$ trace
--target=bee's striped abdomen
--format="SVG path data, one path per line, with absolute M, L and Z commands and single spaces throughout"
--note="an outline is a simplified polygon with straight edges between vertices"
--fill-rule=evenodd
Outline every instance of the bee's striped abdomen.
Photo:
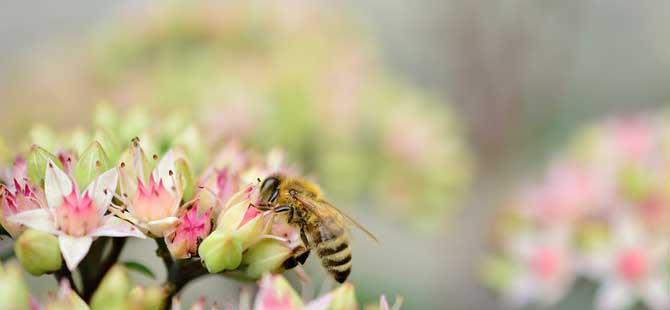
M 342 231 L 338 234 L 329 234 L 323 237 L 321 233 L 316 233 L 319 240 L 314 240 L 319 242 L 315 242 L 317 252 L 322 261 L 322 264 L 335 279 L 337 282 L 342 283 L 347 279 L 351 271 L 352 263 L 351 249 L 349 245 L 349 239 L 347 235 Z

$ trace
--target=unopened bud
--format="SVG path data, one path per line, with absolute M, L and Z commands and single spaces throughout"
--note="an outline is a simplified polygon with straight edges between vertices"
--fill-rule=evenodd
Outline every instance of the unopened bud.
M 165 290 L 159 287 L 150 287 L 146 288 L 141 286 L 137 286 L 131 290 L 128 297 L 129 299 L 130 309 L 135 310 L 160 310 L 164 308 L 164 303 L 166 295 Z
M 26 159 L 27 164 L 28 176 L 31 184 L 39 185 L 43 184 L 43 180 L 48 161 L 50 160 L 55 163 L 62 169 L 62 165 L 56 156 L 50 153 L 46 150 L 36 145 L 33 145 Z
M 345 310 L 358 309 L 358 307 L 355 294 L 355 290 L 353 285 L 349 283 L 344 283 L 336 289 L 330 293 L 332 296 L 332 300 L 329 308 L 327 309 L 334 310 Z
M 198 251 L 199 256 L 201 257 L 207 270 L 211 273 L 217 273 L 226 270 L 232 270 L 237 268 L 240 264 L 242 260 L 242 254 L 243 250 L 241 242 L 231 234 L 224 231 L 213 231 L 200 245 Z
M 28 309 L 30 304 L 28 291 L 25 282 L 21 275 L 21 269 L 15 262 L 10 262 L 0 267 L 0 301 L 3 309 Z
M 248 250 L 244 255 L 242 261 L 242 265 L 245 266 L 241 273 L 244 278 L 251 279 L 259 279 L 263 274 L 268 273 L 276 272 L 281 270 L 284 263 L 293 255 L 292 251 L 288 248 L 284 242 L 273 239 L 264 239 Z
M 94 141 L 81 153 L 74 169 L 74 177 L 78 184 L 89 184 L 101 173 L 111 168 L 111 164 L 107 156 L 100 143 L 96 141 Z
M 126 309 L 128 301 L 127 298 L 132 286 L 130 278 L 127 269 L 121 265 L 116 265 L 110 269 L 104 277 L 100 285 L 94 294 L 91 300 L 91 309 L 95 310 L 118 309 Z
M 261 213 L 250 205 L 248 200 L 243 200 L 229 208 L 220 214 L 217 224 L 216 231 L 224 231 L 231 234 L 241 242 L 244 251 L 260 240 L 261 236 L 269 232 L 270 227 L 265 220 Z
M 16 240 L 15 247 L 15 253 L 21 264 L 28 272 L 36 276 L 55 271 L 60 269 L 62 264 L 61 251 L 60 253 L 58 238 L 48 233 L 36 230 L 28 229 Z

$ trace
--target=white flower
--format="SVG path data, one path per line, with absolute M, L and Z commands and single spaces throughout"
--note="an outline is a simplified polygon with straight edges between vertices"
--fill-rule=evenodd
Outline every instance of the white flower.
M 146 234 L 155 237 L 162 237 L 179 224 L 178 212 L 183 194 L 183 185 L 180 180 L 176 166 L 177 161 L 173 152 L 166 153 L 152 172 L 146 177 L 143 171 L 148 168 L 144 163 L 142 150 L 138 146 L 131 149 L 133 158 L 129 167 L 123 162 L 121 166 L 122 180 L 121 189 L 124 196 L 124 202 L 127 208 L 127 212 L 119 213 L 119 216 L 133 223 Z
M 670 273 L 667 267 L 670 256 L 670 247 L 668 239 L 662 240 L 652 238 L 646 234 L 642 226 L 632 217 L 624 215 L 617 218 L 611 245 L 605 251 L 607 259 L 600 260 L 603 264 L 597 268 L 601 271 L 602 284 L 596 295 L 596 308 L 602 310 L 627 309 L 639 299 L 650 309 L 666 310 L 670 308 Z
M 144 238 L 143 234 L 131 224 L 114 216 L 105 214 L 110 204 L 117 186 L 118 173 L 116 168 L 110 169 L 100 175 L 80 193 L 77 186 L 68 175 L 50 160 L 46 168 L 44 189 L 48 208 L 38 209 L 22 212 L 10 217 L 9 220 L 31 228 L 51 233 L 58 236 L 60 248 L 64 259 L 69 269 L 74 270 L 87 253 L 94 239 L 101 236 L 120 237 L 133 237 Z
M 536 301 L 546 305 L 554 304 L 565 295 L 575 279 L 574 263 L 571 258 L 568 241 L 568 233 L 564 230 L 556 230 L 540 232 L 529 232 L 521 235 L 510 243 L 507 249 L 509 254 L 518 264 L 517 274 L 504 289 L 508 302 L 515 306 L 522 306 Z

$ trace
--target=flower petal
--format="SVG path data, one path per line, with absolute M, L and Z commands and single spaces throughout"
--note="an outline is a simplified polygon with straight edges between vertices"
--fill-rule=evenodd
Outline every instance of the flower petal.
M 54 219 L 50 211 L 46 209 L 36 209 L 32 210 L 26 211 L 11 216 L 8 220 L 15 223 L 21 224 L 34 229 L 54 234 L 59 234 L 59 232 L 55 225 Z
M 61 170 L 52 160 L 49 160 L 47 164 L 45 175 L 45 182 L 44 186 L 47 203 L 50 208 L 57 208 L 62 204 L 63 198 L 73 191 L 73 186 L 72 182 L 66 173 Z
M 90 236 L 98 237 L 102 236 L 119 237 L 126 237 L 147 238 L 136 226 L 115 216 L 109 215 L 103 218 L 103 224 L 94 231 L 90 233 Z
M 93 238 L 88 236 L 86 237 L 74 237 L 66 235 L 60 235 L 59 238 L 59 243 L 62 255 L 67 265 L 69 270 L 74 270 L 81 261 L 86 255 L 89 250 L 93 240 Z
M 117 186 L 118 178 L 118 171 L 116 167 L 103 173 L 95 179 L 93 183 L 89 185 L 86 191 L 94 200 L 100 216 L 103 216 L 107 210 L 111 202 Z
M 148 222 L 146 225 L 149 234 L 156 237 L 163 237 L 167 232 L 176 227 L 180 220 L 176 217 L 167 217 L 162 219 Z
M 176 177 L 173 175 L 176 171 L 175 161 L 175 157 L 173 151 L 168 151 L 163 157 L 156 168 L 154 172 L 154 178 L 157 182 L 161 179 L 166 189 L 178 188 L 177 184 L 175 184 Z
M 624 283 L 619 280 L 613 279 L 603 281 L 604 283 L 596 293 L 595 302 L 596 309 L 601 310 L 616 310 L 628 308 L 634 301 L 630 288 Z

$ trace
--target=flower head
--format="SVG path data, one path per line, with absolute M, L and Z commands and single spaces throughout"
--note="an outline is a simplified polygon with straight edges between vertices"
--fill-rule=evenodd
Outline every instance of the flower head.
M 670 271 L 667 267 L 667 254 L 670 249 L 669 241 L 656 240 L 647 235 L 641 225 L 630 216 L 624 215 L 617 219 L 614 235 L 609 246 L 603 248 L 604 253 L 600 253 L 602 258 L 598 269 L 602 283 L 596 297 L 596 308 L 606 310 L 627 308 L 639 298 L 649 309 L 668 309 L 670 305 Z
M 200 212 L 196 201 L 189 209 L 184 211 L 180 217 L 180 221 L 177 227 L 165 236 L 165 240 L 169 250 L 173 257 L 181 259 L 188 258 L 197 253 L 198 246 L 203 239 L 209 235 L 212 225 L 211 210 Z
M 575 268 L 573 260 L 570 254 L 567 242 L 567 236 L 564 231 L 554 231 L 541 234 L 537 232 L 520 235 L 508 245 L 508 252 L 518 264 L 514 274 L 503 289 L 509 302 L 514 305 L 524 305 L 530 302 L 539 301 L 549 305 L 559 301 L 567 291 L 575 278 Z
M 22 224 L 12 222 L 8 220 L 11 216 L 22 212 L 41 208 L 46 205 L 45 198 L 43 192 L 37 187 L 32 186 L 25 178 L 20 179 L 14 178 L 11 188 L 0 184 L 0 223 L 13 238 L 17 238 L 19 234 L 26 229 Z
M 264 235 L 270 230 L 271 216 L 259 212 L 255 208 L 251 206 L 252 187 L 249 187 L 235 194 L 227 203 L 225 209 L 219 216 L 216 222 L 216 228 L 202 243 L 199 248 L 198 252 L 208 270 L 214 273 L 226 270 L 231 270 L 236 268 L 240 265 L 242 258 L 242 253 L 261 240 Z
M 117 186 L 118 173 L 115 167 L 99 175 L 93 182 L 80 192 L 77 184 L 50 159 L 46 166 L 44 190 L 48 207 L 21 212 L 9 218 L 12 222 L 57 235 L 59 239 L 59 247 L 69 269 L 73 270 L 86 255 L 94 239 L 101 236 L 123 237 L 128 236 L 143 238 L 145 236 L 131 224 L 112 215 L 104 215 L 108 209 Z
M 134 140 L 133 144 L 127 154 L 126 161 L 122 161 L 119 168 L 121 172 L 121 192 L 128 212 L 118 213 L 119 216 L 132 222 L 145 233 L 153 237 L 162 237 L 168 232 L 175 228 L 179 222 L 178 213 L 184 190 L 181 171 L 177 170 L 177 164 L 184 159 L 176 159 L 176 155 L 171 151 L 165 154 L 154 169 L 141 148 L 138 140 Z M 158 159 L 158 155 L 153 155 L 154 160 Z

